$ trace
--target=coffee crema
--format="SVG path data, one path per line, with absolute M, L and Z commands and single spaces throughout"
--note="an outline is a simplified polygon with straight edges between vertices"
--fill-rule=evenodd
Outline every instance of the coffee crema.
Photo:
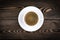
M 31 26 L 35 25 L 36 23 L 37 25 L 38 19 L 38 15 L 34 12 L 28 12 L 25 16 L 25 20 L 26 24 L 30 25 Z

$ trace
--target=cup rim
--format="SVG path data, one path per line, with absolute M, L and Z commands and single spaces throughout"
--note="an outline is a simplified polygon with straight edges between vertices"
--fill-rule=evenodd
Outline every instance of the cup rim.
M 37 30 L 40 29 L 43 24 L 44 20 L 44 18 L 43 14 L 40 9 L 34 6 L 30 6 L 23 8 L 19 13 L 18 18 L 18 22 L 21 28 L 25 30 L 25 31 L 32 32 Z M 26 23 L 24 18 L 27 13 L 30 12 L 31 11 L 35 12 L 38 16 L 38 20 L 37 24 L 36 24 L 33 26 L 32 27 L 27 24 Z

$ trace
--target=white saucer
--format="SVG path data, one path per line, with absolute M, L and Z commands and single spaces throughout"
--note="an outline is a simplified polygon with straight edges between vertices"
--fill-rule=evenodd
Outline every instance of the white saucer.
M 22 29 L 26 30 L 24 31 L 32 32 L 38 30 L 40 27 L 41 29 L 42 24 L 43 26 L 44 19 L 43 12 L 42 14 L 41 10 L 36 7 L 32 6 L 27 6 L 29 7 L 26 7 L 20 11 L 19 15 L 18 16 L 18 22 Z M 27 25 L 24 19 L 26 14 L 29 12 L 31 11 L 35 12 L 38 16 L 38 20 L 37 24 L 31 27 L 32 26 Z

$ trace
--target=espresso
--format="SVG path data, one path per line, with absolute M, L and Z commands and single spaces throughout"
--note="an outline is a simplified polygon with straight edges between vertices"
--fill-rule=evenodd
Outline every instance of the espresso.
M 25 16 L 25 20 L 26 24 L 27 24 L 31 26 L 35 25 L 38 21 L 38 15 L 34 12 L 28 12 Z

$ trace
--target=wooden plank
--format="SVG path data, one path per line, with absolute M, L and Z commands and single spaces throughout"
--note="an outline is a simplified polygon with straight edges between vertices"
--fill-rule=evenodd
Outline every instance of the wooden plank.
M 20 11 L 22 10 L 18 8 L 19 9 L 15 9 L 11 10 L 13 9 L 9 9 L 5 10 L 7 9 L 2 10 L 1 8 L 0 13 L 0 19 L 17 19 Z M 60 19 L 59 13 L 55 11 L 50 11 L 52 12 L 45 13 L 44 16 L 45 19 Z M 11 8 L 12 8 L 12 7 L 8 7 Z M 13 7 L 13 8 L 14 8 L 15 7 Z M 54 14 L 54 15 L 53 16 L 53 14 Z
M 0 28 L 1 30 L 20 30 L 22 28 L 19 26 L 19 24 L 18 24 L 18 20 L 0 20 Z M 45 20 L 43 25 L 42 25 L 41 30 L 42 30 L 42 32 L 44 32 L 44 30 L 46 30 L 46 29 L 49 30 L 51 32 L 51 30 L 50 29 L 54 29 L 53 31 L 57 32 L 60 29 L 60 25 L 59 25 L 60 24 L 60 21 L 59 20 Z M 55 30 L 55 29 L 57 29 Z M 40 31 L 40 30 L 39 31 Z M 56 31 L 57 30 L 57 31 Z M 46 32 L 46 31 L 45 31 Z

